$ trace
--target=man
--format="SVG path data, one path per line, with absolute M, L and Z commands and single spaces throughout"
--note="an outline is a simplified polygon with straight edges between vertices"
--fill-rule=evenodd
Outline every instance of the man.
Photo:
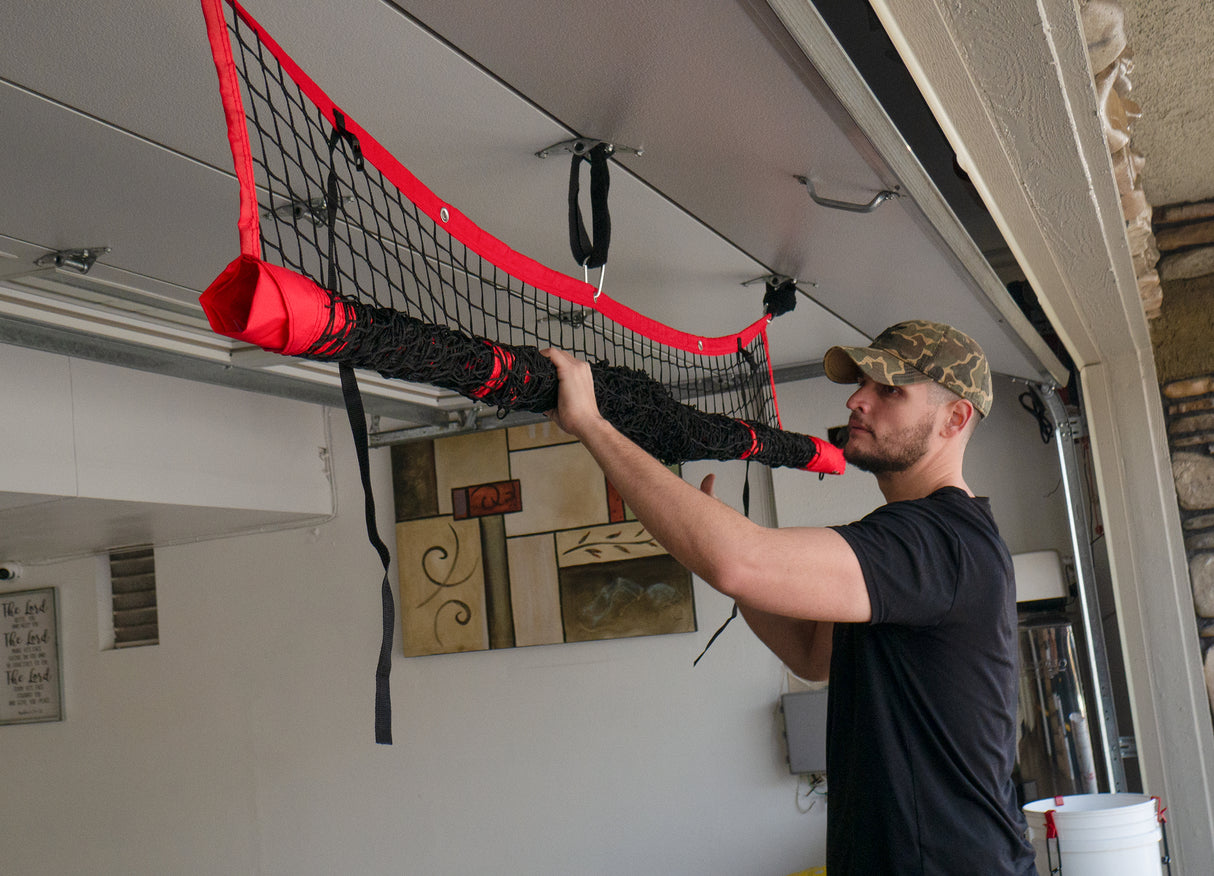
M 556 422 L 583 442 L 642 523 L 672 555 L 716 589 L 735 599 L 752 630 L 800 677 L 830 680 L 828 727 L 829 798 L 827 868 L 831 876 L 891 874 L 965 874 L 971 876 L 1036 873 L 1012 783 L 1018 679 L 1015 602 L 1010 556 L 998 533 L 986 499 L 975 498 L 963 479 L 962 462 L 968 439 L 993 402 L 989 368 L 980 347 L 965 334 L 940 323 L 909 321 L 890 327 L 866 347 L 833 347 L 823 360 L 827 377 L 838 383 L 854 383 L 844 456 L 856 467 L 873 473 L 887 503 L 856 524 L 826 528 L 760 528 L 711 497 L 713 475 L 697 491 L 616 431 L 597 411 L 590 368 L 562 351 L 546 351 L 561 377 Z

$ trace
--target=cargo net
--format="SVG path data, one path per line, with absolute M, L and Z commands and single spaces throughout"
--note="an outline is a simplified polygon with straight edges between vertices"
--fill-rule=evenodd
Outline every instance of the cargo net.
M 841 455 L 822 440 L 780 430 L 765 333 L 766 317 L 734 337 L 697 338 L 656 323 L 599 294 L 590 284 L 547 268 L 505 246 L 441 200 L 335 106 L 239 5 L 223 0 L 204 0 L 241 190 L 241 254 L 205 293 L 201 301 L 215 330 L 277 352 L 374 370 L 386 377 L 431 384 L 497 408 L 499 413 L 548 411 L 556 406 L 556 369 L 538 351 L 548 346 L 570 350 L 591 362 L 600 410 L 623 432 L 666 463 L 698 459 L 754 459 L 762 463 L 835 473 L 842 470 Z
M 367 535 L 382 560 L 382 638 L 375 678 L 375 739 L 380 744 L 392 743 L 389 674 L 396 611 L 389 576 L 390 552 L 378 534 L 369 465 L 366 422 L 354 368 L 372 369 L 390 378 L 433 384 L 505 412 L 544 412 L 556 406 L 557 376 L 541 348 L 560 347 L 590 359 L 600 410 L 624 433 L 661 460 L 744 459 L 826 473 L 843 471 L 841 451 L 817 438 L 780 431 L 766 341 L 765 325 L 778 308 L 736 336 L 702 339 L 668 328 L 627 309 L 586 283 L 548 268 L 510 249 L 435 195 L 330 100 L 234 0 L 202 0 L 240 189 L 240 254 L 203 293 L 200 302 L 215 331 L 273 352 L 338 363 L 364 489 Z M 593 190 L 605 190 L 604 158 L 591 166 Z M 601 264 L 607 247 L 596 242 L 586 263 Z M 596 238 L 601 214 L 594 213 Z

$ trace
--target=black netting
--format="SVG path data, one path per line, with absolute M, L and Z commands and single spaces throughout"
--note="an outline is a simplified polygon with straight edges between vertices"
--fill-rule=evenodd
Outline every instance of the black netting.
M 235 62 L 240 73 L 261 211 L 260 226 L 264 257 L 327 286 L 331 233 L 336 274 L 335 290 L 350 299 L 501 344 L 569 349 L 588 359 L 646 372 L 681 400 L 694 401 L 702 410 L 776 424 L 776 412 L 762 340 L 757 336 L 743 352 L 730 356 L 703 356 L 661 344 L 606 319 L 594 309 L 577 307 L 524 283 L 463 245 L 411 202 L 370 162 L 360 161 L 350 140 L 339 141 L 329 162 L 332 125 L 288 75 L 250 27 L 234 16 L 229 22 Z M 309 355 L 331 359 L 324 338 Z M 328 193 L 330 172 L 336 177 L 336 199 Z

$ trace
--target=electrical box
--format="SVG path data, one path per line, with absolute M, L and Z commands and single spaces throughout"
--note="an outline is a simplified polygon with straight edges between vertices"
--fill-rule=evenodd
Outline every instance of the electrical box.
M 1021 603 L 1063 600 L 1067 597 L 1068 588 L 1061 557 L 1057 551 L 1051 550 L 1016 554 L 1012 556 L 1016 585 L 1017 602 Z
M 792 774 L 826 773 L 826 725 L 828 689 L 788 693 L 781 696 L 781 713 L 783 718 L 789 768 Z

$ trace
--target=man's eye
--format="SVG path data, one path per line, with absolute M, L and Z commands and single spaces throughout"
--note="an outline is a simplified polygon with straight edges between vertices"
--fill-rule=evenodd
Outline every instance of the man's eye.
M 880 391 L 883 395 L 890 396 L 896 396 L 902 393 L 900 387 L 896 386 L 880 384 Z

